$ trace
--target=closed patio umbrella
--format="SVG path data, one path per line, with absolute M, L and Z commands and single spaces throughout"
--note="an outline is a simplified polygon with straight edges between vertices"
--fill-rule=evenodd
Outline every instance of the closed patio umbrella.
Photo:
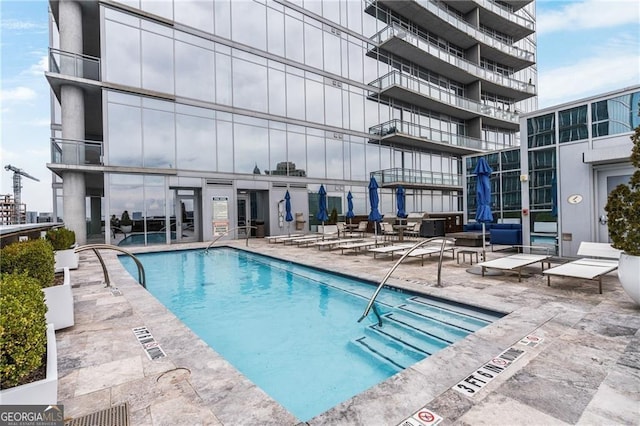
M 319 211 L 316 217 L 322 224 L 324 229 L 324 222 L 328 220 L 327 209 L 327 201 L 326 197 L 327 193 L 323 185 L 320 186 L 319 193 L 319 200 L 318 198 L 319 206 Z
M 285 194 L 285 220 L 289 223 L 287 224 L 288 232 L 289 236 L 290 234 L 290 222 L 294 221 L 293 220 L 293 217 L 291 213 L 291 203 L 290 199 L 291 199 L 288 189 Z
M 374 231 L 376 242 L 377 244 L 377 223 L 381 221 L 382 217 L 378 209 L 379 201 L 378 189 L 379 187 L 373 175 L 370 179 L 368 188 L 369 190 L 369 199 L 371 206 L 371 210 L 367 220 L 374 222 Z
M 488 164 L 485 158 L 481 157 L 476 165 L 473 173 L 477 175 L 476 200 L 477 208 L 475 218 L 477 222 L 482 223 L 482 240 L 483 248 L 482 253 L 483 257 L 483 261 L 486 261 L 485 244 L 485 235 L 486 233 L 485 224 L 493 222 L 493 217 L 490 204 L 491 202 L 491 191 L 490 176 L 493 170 Z
M 355 215 L 353 211 L 353 197 L 351 191 L 349 191 L 347 197 L 347 202 L 348 210 L 346 214 L 346 218 L 349 219 L 349 222 L 351 225 L 352 219 Z
M 406 218 L 407 216 L 405 209 L 405 191 L 403 187 L 402 186 L 398 186 L 396 190 L 397 213 L 397 217 L 402 218 Z

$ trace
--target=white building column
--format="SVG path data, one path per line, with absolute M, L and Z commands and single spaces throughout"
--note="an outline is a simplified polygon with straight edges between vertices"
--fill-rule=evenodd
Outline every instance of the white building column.
M 63 173 L 63 219 L 66 227 L 74 231 L 77 243 L 81 245 L 86 243 L 87 232 L 85 199 L 86 195 L 85 179 L 84 172 L 68 171 Z M 62 85 L 61 92 L 62 138 L 80 141 L 85 139 L 85 126 L 84 93 L 80 87 L 72 85 Z M 60 49 L 67 52 L 83 54 L 82 24 L 82 12 L 80 3 L 75 0 L 60 0 L 59 5 L 59 19 Z M 64 145 L 67 149 L 63 150 L 63 162 L 77 164 L 81 158 L 79 154 L 82 150 L 76 150 L 74 145 Z M 62 64 L 61 73 L 69 75 L 76 75 L 71 64 Z

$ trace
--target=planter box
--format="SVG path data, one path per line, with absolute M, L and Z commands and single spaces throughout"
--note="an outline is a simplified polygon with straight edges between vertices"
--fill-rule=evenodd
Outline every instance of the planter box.
M 47 323 L 53 324 L 55 331 L 64 328 L 69 327 L 74 325 L 74 313 L 73 296 L 70 281 L 70 274 L 68 268 L 64 268 L 64 281 L 63 285 L 54 286 L 42 289 L 45 296 L 45 302 L 48 308 L 46 315 Z
M 55 260 L 55 270 L 60 271 L 64 268 L 74 269 L 78 269 L 79 257 L 79 253 L 77 253 L 72 249 L 68 249 L 66 250 L 58 250 L 54 252 Z
M 57 349 L 54 329 L 52 324 L 48 324 L 47 329 L 47 355 L 46 378 L 42 380 L 0 391 L 0 404 L 33 405 L 57 405 L 58 380 L 57 359 Z

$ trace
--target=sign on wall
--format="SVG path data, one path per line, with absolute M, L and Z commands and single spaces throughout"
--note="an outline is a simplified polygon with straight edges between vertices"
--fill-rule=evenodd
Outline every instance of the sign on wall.
M 212 199 L 212 224 L 213 236 L 224 235 L 229 229 L 228 197 L 224 196 L 214 196 Z

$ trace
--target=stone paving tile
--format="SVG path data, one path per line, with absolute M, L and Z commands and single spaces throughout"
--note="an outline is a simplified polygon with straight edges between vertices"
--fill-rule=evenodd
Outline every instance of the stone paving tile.
M 432 259 L 400 265 L 388 283 L 405 289 L 483 307 L 506 313 L 505 317 L 309 421 L 308 425 L 395 425 L 425 405 L 445 418 L 442 425 L 633 424 L 640 416 L 640 308 L 634 305 L 623 291 L 614 273 L 603 278 L 603 295 L 598 294 L 597 283 L 553 277 L 550 288 L 538 268 L 528 268 L 521 284 L 513 274 L 483 277 L 466 272 L 472 268 L 445 257 L 442 272 L 442 286 L 437 286 L 437 263 Z M 297 425 L 298 421 L 190 331 L 130 276 L 113 253 L 103 254 L 113 283 L 123 294 L 115 297 L 105 285 L 96 257 L 84 251 L 79 269 L 72 272 L 76 325 L 56 333 L 59 346 L 59 399 L 65 406 L 65 414 L 72 417 L 88 414 L 122 402 L 129 402 L 131 425 L 197 424 L 230 425 L 258 424 Z M 396 261 L 364 255 L 342 255 L 335 251 L 270 244 L 263 240 L 252 240 L 248 248 L 243 240 L 226 243 L 239 248 L 346 273 L 377 283 Z M 525 354 L 472 398 L 451 389 L 462 379 L 531 332 L 545 340 L 536 347 L 527 347 Z M 146 355 L 131 328 L 146 325 L 168 356 L 152 361 Z M 175 249 L 203 248 L 206 242 L 169 247 Z M 134 252 L 166 250 L 162 246 L 130 249 Z M 506 255 L 498 252 L 486 252 L 489 259 Z

